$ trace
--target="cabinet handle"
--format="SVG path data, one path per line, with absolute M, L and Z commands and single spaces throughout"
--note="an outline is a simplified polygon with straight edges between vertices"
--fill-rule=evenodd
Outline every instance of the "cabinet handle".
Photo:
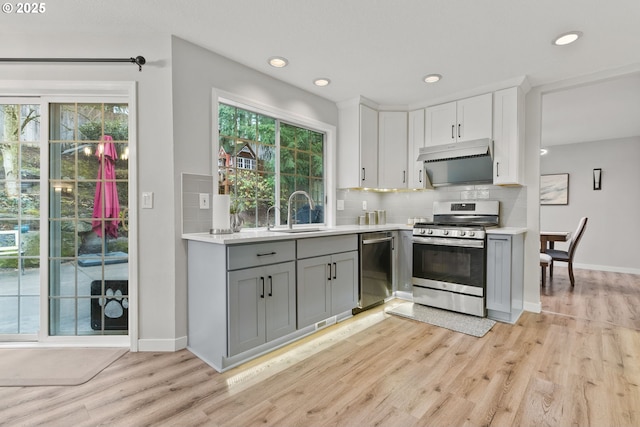
M 395 236 L 392 236 L 391 243 L 391 250 L 394 251 L 395 249 Z
M 419 171 L 419 183 L 422 183 L 422 172 L 424 171 L 420 170 Z
M 332 266 L 331 268 L 331 263 L 326 264 L 328 265 L 329 271 L 328 281 L 331 281 L 332 279 L 331 274 Z
M 406 171 L 403 171 L 403 178 L 402 182 L 405 183 L 406 183 Z
M 276 253 L 274 250 L 273 252 L 265 253 L 258 253 L 257 256 L 260 257 L 265 256 L 269 256 L 276 255 Z
M 461 138 L 461 124 L 458 124 L 458 138 Z
M 496 162 L 496 177 L 499 177 L 499 162 Z
M 334 261 L 333 266 L 334 271 L 333 274 L 333 279 L 336 279 L 337 275 L 337 265 Z
M 366 171 L 365 173 L 365 168 L 362 168 L 362 172 L 361 176 L 362 176 L 361 180 L 364 181 L 365 181 Z
M 273 296 L 273 283 L 272 276 L 268 276 L 269 281 L 270 289 L 268 296 Z
M 260 296 L 260 298 L 263 298 L 264 300 L 264 277 L 260 277 L 261 282 L 262 286 L 262 292 Z
M 452 125 L 451 128 L 451 138 L 454 139 L 455 139 L 454 131 L 455 127 L 455 125 Z

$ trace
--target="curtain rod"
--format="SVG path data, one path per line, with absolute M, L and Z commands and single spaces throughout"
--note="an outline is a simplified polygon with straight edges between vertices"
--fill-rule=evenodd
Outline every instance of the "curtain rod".
M 138 57 L 122 58 L 0 58 L 0 62 L 79 62 L 77 63 L 86 62 L 124 62 L 137 64 L 139 68 L 139 71 L 142 71 L 142 65 L 146 64 L 146 59 L 142 56 L 136 56 Z

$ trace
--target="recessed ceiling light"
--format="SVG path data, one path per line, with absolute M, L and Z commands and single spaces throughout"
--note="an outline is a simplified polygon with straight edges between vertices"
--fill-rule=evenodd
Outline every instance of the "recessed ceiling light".
M 288 65 L 288 61 L 286 58 L 282 57 L 273 57 L 269 58 L 268 63 L 272 66 L 278 68 L 282 68 L 287 66 Z
M 326 78 L 316 78 L 313 83 L 317 86 L 322 87 L 329 85 L 331 83 L 330 79 Z
M 434 83 L 439 81 L 442 77 L 441 75 L 437 74 L 431 74 L 427 75 L 423 78 L 424 82 L 429 83 Z
M 580 38 L 583 34 L 582 32 L 578 31 L 572 31 L 560 35 L 555 38 L 552 43 L 558 46 L 562 46 L 567 45 L 574 42 Z

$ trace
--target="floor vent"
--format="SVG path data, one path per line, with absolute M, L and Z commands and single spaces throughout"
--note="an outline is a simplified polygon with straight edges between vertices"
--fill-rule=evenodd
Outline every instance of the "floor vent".
M 316 323 L 315 326 L 315 330 L 318 330 L 331 325 L 335 324 L 337 320 L 336 317 L 337 316 L 334 316 L 332 317 Z

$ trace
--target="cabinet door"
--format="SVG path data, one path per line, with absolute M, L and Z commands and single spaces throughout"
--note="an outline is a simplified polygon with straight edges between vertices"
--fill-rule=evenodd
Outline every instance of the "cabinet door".
M 487 302 L 486 300 L 487 309 L 510 313 L 511 309 L 511 252 L 512 248 L 510 236 L 488 236 L 487 241 Z
M 265 268 L 266 279 L 265 280 L 265 296 L 266 308 L 265 312 L 266 320 L 266 342 L 286 335 L 296 330 L 296 300 L 295 277 L 295 262 L 291 262 L 272 265 Z
M 360 177 L 361 183 L 360 187 L 374 188 L 378 188 L 378 111 L 364 105 L 360 105 Z M 355 165 L 355 159 L 353 159 Z
M 453 102 L 426 108 L 425 113 L 425 146 L 430 146 L 450 143 L 456 141 L 456 134 L 455 130 L 456 124 L 456 102 Z
M 298 329 L 308 326 L 331 316 L 331 296 L 328 279 L 330 276 L 331 256 L 322 256 L 320 257 L 310 258 L 297 261 L 297 287 Z
M 250 349 L 266 342 L 265 323 L 265 279 L 262 267 L 228 272 L 228 314 L 229 318 L 228 329 L 229 354 L 234 355 Z
M 521 174 L 522 160 L 522 125 L 524 110 L 524 102 L 519 88 L 514 87 L 496 92 L 494 96 L 494 185 L 507 185 L 522 184 Z
M 492 138 L 492 105 L 493 95 L 490 93 L 478 96 L 461 100 L 457 102 L 457 123 L 455 131 L 457 142 L 467 141 L 486 138 Z
M 407 188 L 407 112 L 379 112 L 379 163 L 378 187 L 386 189 L 396 189 Z
M 419 150 L 425 145 L 425 109 L 409 112 L 408 119 L 408 160 L 407 158 L 409 180 L 408 184 L 408 188 L 417 189 L 425 188 L 424 177 L 424 171 L 423 162 L 416 161 L 419 155 Z
M 355 251 L 332 255 L 331 260 L 330 292 L 331 294 L 331 315 L 336 315 L 352 309 L 356 307 L 358 302 L 358 252 Z

